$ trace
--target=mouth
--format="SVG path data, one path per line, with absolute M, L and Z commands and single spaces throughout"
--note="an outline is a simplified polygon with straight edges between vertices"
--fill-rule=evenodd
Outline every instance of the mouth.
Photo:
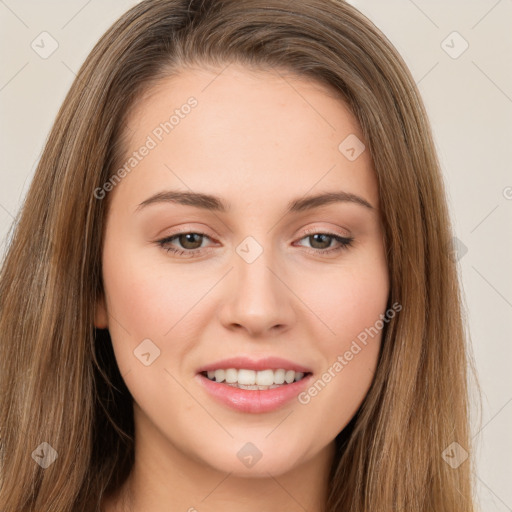
M 218 367 L 213 366 L 208 369 L 203 369 L 196 374 L 197 381 L 207 395 L 221 404 L 242 413 L 268 413 L 280 409 L 293 401 L 312 382 L 313 374 L 309 371 L 301 371 L 277 367 L 254 370 L 250 368 Z
M 240 355 L 210 363 L 197 369 L 196 377 L 199 384 L 208 396 L 223 405 L 242 413 L 265 413 L 274 411 L 292 403 L 299 393 L 310 384 L 313 378 L 311 368 L 280 357 L 269 356 L 256 360 L 249 356 Z
M 257 370 L 242 368 L 218 368 L 218 369 L 199 372 L 199 374 L 213 382 L 220 383 L 239 389 L 259 391 L 263 391 L 287 386 L 300 381 L 309 376 L 311 372 L 296 371 L 291 369 L 280 368 L 276 369 L 269 368 L 261 370 Z

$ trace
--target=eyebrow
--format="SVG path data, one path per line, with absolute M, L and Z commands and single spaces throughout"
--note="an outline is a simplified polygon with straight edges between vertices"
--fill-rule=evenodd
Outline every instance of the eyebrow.
M 146 199 L 137 206 L 136 212 L 149 205 L 161 203 L 174 203 L 222 213 L 227 213 L 230 209 L 232 205 L 221 198 L 213 195 L 202 193 L 186 191 L 175 191 L 170 190 L 157 193 Z M 298 198 L 291 201 L 287 204 L 286 214 L 301 212 L 337 202 L 344 202 L 357 204 L 371 210 L 375 209 L 367 200 L 355 194 L 342 191 L 329 192 Z

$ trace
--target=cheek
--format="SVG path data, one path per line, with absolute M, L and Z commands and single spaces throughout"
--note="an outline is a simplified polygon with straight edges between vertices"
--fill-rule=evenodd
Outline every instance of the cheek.
M 150 339 L 155 345 L 153 349 L 153 357 L 162 349 L 160 340 L 163 332 L 169 330 L 172 324 L 172 316 L 173 307 L 168 301 L 168 297 L 161 297 L 163 288 L 161 280 L 156 280 L 155 269 L 144 265 L 144 261 L 137 257 L 138 253 L 131 248 L 121 238 L 122 233 L 112 230 L 105 243 L 103 255 L 103 278 L 107 304 L 109 329 L 116 358 L 122 376 L 134 369 L 140 370 L 141 362 L 134 357 L 136 350 L 144 340 Z M 156 281 L 160 284 L 160 289 L 154 286 Z M 155 363 L 159 362 L 159 358 L 155 358 Z
M 190 266 L 184 265 L 183 269 L 173 268 L 165 262 L 165 252 L 163 262 L 155 263 L 155 259 L 148 258 L 147 251 L 136 248 L 125 247 L 122 251 L 117 249 L 123 247 L 122 240 L 113 235 L 104 246 L 103 273 L 109 319 L 109 329 L 116 358 L 122 374 L 126 374 L 133 369 L 140 369 L 140 361 L 135 357 L 139 346 L 145 340 L 149 339 L 155 345 L 154 352 L 159 354 L 150 368 L 170 369 L 193 348 L 205 321 L 210 313 L 205 311 L 204 306 L 208 301 L 201 301 L 219 278 L 211 272 L 202 273 L 199 277 Z M 186 340 L 186 343 L 169 343 L 173 340 Z
M 109 321 L 109 328 L 118 329 L 120 324 L 129 332 L 135 336 L 156 336 L 163 327 L 157 320 L 164 317 L 166 308 L 170 314 L 170 310 L 167 297 L 162 297 L 163 289 L 155 288 L 155 279 L 150 270 L 142 268 L 134 262 L 124 260 L 116 262 L 111 266 L 107 261 L 104 265 L 105 287 L 107 295 L 109 313 L 111 317 Z
M 356 412 L 368 392 L 376 369 L 381 342 L 383 326 L 382 317 L 386 312 L 389 290 L 388 272 L 384 259 L 379 259 L 370 264 L 361 260 L 361 264 L 348 267 L 344 270 L 339 268 L 321 280 L 316 280 L 317 284 L 316 288 L 310 287 L 308 298 L 313 310 L 319 313 L 322 320 L 315 337 L 317 349 L 323 356 L 323 369 L 310 386 L 299 398 L 299 402 L 308 412 L 309 421 L 316 421 L 312 418 L 321 418 L 325 425 L 325 429 L 334 435 L 343 429 Z M 318 282 L 327 283 L 320 287 Z
M 159 262 L 155 264 L 153 256 L 152 264 L 146 250 L 126 248 L 123 258 L 118 258 L 113 250 L 116 245 L 115 239 L 109 246 L 105 246 L 103 265 L 104 279 L 109 309 L 115 327 L 116 320 L 121 323 L 125 321 L 127 330 L 138 336 L 161 338 L 189 311 L 201 295 L 208 284 L 205 280 L 194 280 L 192 276 L 184 271 L 179 271 Z
M 324 343 L 323 352 L 331 355 L 333 350 L 341 350 L 367 328 L 373 326 L 380 316 L 385 313 L 389 292 L 388 270 L 385 261 L 381 259 L 360 258 L 358 262 L 350 262 L 342 266 L 335 266 L 320 273 L 305 272 L 306 278 L 302 277 L 300 283 L 301 296 L 309 307 L 317 316 L 324 330 L 317 330 L 316 338 Z
M 366 346 L 357 341 L 347 344 L 335 354 L 333 353 L 324 371 L 313 380 L 308 388 L 298 396 L 299 407 L 303 408 L 303 412 L 312 429 L 321 424 L 322 431 L 330 440 L 342 431 L 354 416 L 364 400 L 372 383 L 377 363 L 381 337 L 379 332 Z

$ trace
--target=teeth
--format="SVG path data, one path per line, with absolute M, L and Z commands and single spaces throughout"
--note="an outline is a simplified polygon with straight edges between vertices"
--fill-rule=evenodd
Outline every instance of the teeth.
M 225 370 L 225 377 L 226 383 L 236 383 L 237 381 L 238 375 L 238 371 L 235 369 L 231 368 Z
M 293 382 L 294 381 L 295 373 L 294 371 L 288 370 L 285 374 L 285 382 L 288 383 L 288 384 Z
M 253 370 L 240 369 L 238 372 L 238 376 L 236 382 L 243 385 L 255 385 L 256 383 L 256 372 Z M 258 382 L 258 384 L 263 384 L 263 382 Z
M 285 380 L 285 377 L 286 371 L 282 369 L 279 369 L 274 372 L 274 383 L 277 384 L 283 384 Z
M 256 372 L 256 384 L 263 386 L 269 386 L 275 384 L 274 379 L 274 371 L 270 369 L 266 370 Z M 239 371 L 243 373 L 243 370 Z
M 304 377 L 304 373 L 281 369 L 275 370 L 269 369 L 258 371 L 253 370 L 228 368 L 229 369 L 218 369 L 214 371 L 208 371 L 207 374 L 208 379 L 218 382 L 224 382 L 227 384 L 246 389 L 271 389 L 285 383 L 289 384 L 300 380 Z

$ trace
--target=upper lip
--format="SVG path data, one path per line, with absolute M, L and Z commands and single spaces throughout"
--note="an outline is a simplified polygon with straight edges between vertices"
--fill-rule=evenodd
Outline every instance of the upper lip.
M 245 356 L 239 356 L 221 360 L 202 366 L 198 369 L 198 373 L 220 369 L 226 369 L 230 368 L 241 369 L 246 369 L 258 371 L 269 369 L 277 370 L 278 369 L 293 370 L 297 372 L 307 373 L 311 373 L 311 369 L 292 361 L 277 357 L 270 356 L 255 360 Z

